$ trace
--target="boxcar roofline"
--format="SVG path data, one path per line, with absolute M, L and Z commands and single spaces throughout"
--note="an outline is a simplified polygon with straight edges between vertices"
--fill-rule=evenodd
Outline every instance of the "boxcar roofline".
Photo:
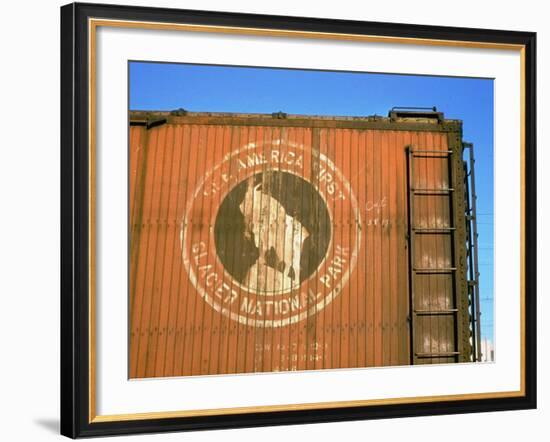
M 413 113 L 406 117 L 401 113 L 398 118 L 383 117 L 378 115 L 368 116 L 324 116 L 290 115 L 279 112 L 271 114 L 216 113 L 208 112 L 188 112 L 184 110 L 172 111 L 130 111 L 129 116 L 130 125 L 143 125 L 149 128 L 164 124 L 236 125 L 317 128 L 336 128 L 408 131 L 451 132 L 462 132 L 462 120 L 440 118 L 442 114 L 438 113 L 440 117 L 433 118 Z

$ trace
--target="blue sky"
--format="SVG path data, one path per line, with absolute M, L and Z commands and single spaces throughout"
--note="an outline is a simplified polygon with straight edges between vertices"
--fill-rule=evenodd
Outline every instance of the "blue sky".
M 332 115 L 349 116 L 386 115 L 393 106 L 437 107 L 447 118 L 463 120 L 463 140 L 474 143 L 476 162 L 476 184 L 478 212 L 480 289 L 482 320 L 482 338 L 493 339 L 493 86 L 493 79 L 483 79 L 363 73 L 317 71 L 160 63 L 131 62 L 129 68 L 130 87 L 129 104 L 131 110 L 171 110 L 183 108 L 189 111 L 204 112 L 270 113 L 280 111 L 292 114 Z

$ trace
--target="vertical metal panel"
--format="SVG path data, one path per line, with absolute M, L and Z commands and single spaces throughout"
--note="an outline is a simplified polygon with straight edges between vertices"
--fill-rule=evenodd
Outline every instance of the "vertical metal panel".
M 457 270 L 455 276 L 455 301 L 458 309 L 456 323 L 457 345 L 457 349 L 459 353 L 458 361 L 461 362 L 471 361 L 471 341 L 469 321 L 468 297 L 462 295 L 468 292 L 466 269 L 467 271 L 466 254 L 466 230 L 462 215 L 465 211 L 464 189 L 460 186 L 464 181 L 463 156 L 462 131 L 448 134 L 448 139 L 449 147 L 452 152 L 451 157 L 450 173 L 452 182 L 458 189 L 453 195 L 452 201 L 453 215 L 456 219 L 456 229 L 455 240 L 456 246 L 453 250 L 453 257 L 457 266 Z
M 409 263 L 408 147 L 444 152 L 449 149 L 446 133 L 369 129 L 247 125 L 244 117 L 241 125 L 193 124 L 167 124 L 151 128 L 136 125 L 130 128 L 129 182 L 130 246 L 129 266 L 130 308 L 130 378 L 394 365 L 410 364 L 410 310 L 428 311 L 457 309 L 453 274 L 419 274 L 414 278 L 415 306 L 409 306 L 409 267 L 445 269 L 455 265 L 453 234 L 427 233 L 416 235 L 414 255 Z M 280 183 L 268 181 L 270 170 L 287 168 L 326 195 L 320 200 L 302 184 L 284 198 L 294 199 L 295 207 L 308 207 L 316 221 L 323 210 L 329 210 L 331 224 L 317 234 L 330 237 L 326 258 L 319 262 L 314 273 L 288 292 L 288 303 L 269 303 L 270 296 L 258 297 L 255 304 L 245 295 L 250 288 L 228 277 L 229 270 L 213 250 L 226 247 L 226 258 L 237 267 L 245 255 L 221 242 L 216 244 L 214 232 L 222 203 L 251 173 L 230 155 L 245 147 L 279 164 L 259 161 L 255 168 L 265 186 L 279 186 L 283 175 L 276 175 Z M 457 321 L 455 315 L 418 315 L 414 353 L 437 357 L 414 357 L 414 363 L 450 362 L 455 358 L 444 355 L 457 351 Z M 413 226 L 425 229 L 442 229 L 454 226 L 450 195 L 414 195 Z M 451 164 L 444 156 L 415 157 L 413 187 L 421 189 L 449 189 Z M 265 241 L 284 248 L 285 226 L 275 225 L 279 219 L 273 212 L 264 227 Z M 240 211 L 253 214 L 270 205 L 280 211 L 282 202 L 269 202 L 263 192 L 258 199 L 242 199 Z M 288 323 L 274 314 L 277 309 L 308 313 Z M 339 290 L 339 277 L 355 259 L 354 270 L 331 301 L 330 294 Z M 290 165 L 284 151 L 304 154 L 301 162 Z M 237 227 L 237 219 L 227 219 L 223 227 L 229 236 Z M 305 254 L 299 268 L 309 268 L 315 256 Z M 201 291 L 196 287 L 199 280 L 216 288 Z M 341 198 L 327 196 L 339 186 L 343 186 Z M 352 252 L 359 233 L 362 241 L 355 257 Z M 304 230 L 299 242 L 303 246 L 308 230 Z M 195 281 L 188 269 L 196 269 Z M 218 183 L 211 177 L 220 174 Z M 353 193 L 355 208 L 349 199 Z M 289 273 L 288 263 L 281 263 Z

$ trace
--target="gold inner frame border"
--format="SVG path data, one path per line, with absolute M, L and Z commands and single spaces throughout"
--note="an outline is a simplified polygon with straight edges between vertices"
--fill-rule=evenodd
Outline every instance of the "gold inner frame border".
M 89 247 L 89 368 L 89 423 L 109 422 L 239 414 L 269 412 L 357 407 L 451 401 L 509 398 L 525 396 L 525 229 L 525 102 L 526 98 L 525 63 L 525 46 L 517 44 L 414 38 L 368 35 L 331 33 L 255 28 L 133 21 L 89 18 L 88 23 L 88 54 L 89 134 L 89 229 L 88 233 Z M 98 27 L 108 27 L 159 30 L 174 30 L 190 32 L 204 32 L 211 33 L 335 40 L 398 44 L 508 50 L 520 53 L 520 196 L 521 221 L 520 235 L 520 390 L 514 391 L 428 396 L 294 404 L 254 406 L 227 408 L 102 415 L 96 414 L 96 312 L 96 286 L 95 282 L 96 268 L 96 240 L 95 236 L 96 224 L 96 157 L 96 36 Z

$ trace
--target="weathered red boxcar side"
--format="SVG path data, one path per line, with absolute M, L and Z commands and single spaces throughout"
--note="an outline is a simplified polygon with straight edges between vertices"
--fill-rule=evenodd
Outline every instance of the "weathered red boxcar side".
M 458 362 L 471 360 L 470 324 L 467 279 L 464 184 L 461 123 L 434 112 L 422 113 L 391 112 L 390 117 L 340 118 L 267 115 L 143 112 L 131 112 L 129 139 L 129 228 L 130 374 L 131 378 Z

